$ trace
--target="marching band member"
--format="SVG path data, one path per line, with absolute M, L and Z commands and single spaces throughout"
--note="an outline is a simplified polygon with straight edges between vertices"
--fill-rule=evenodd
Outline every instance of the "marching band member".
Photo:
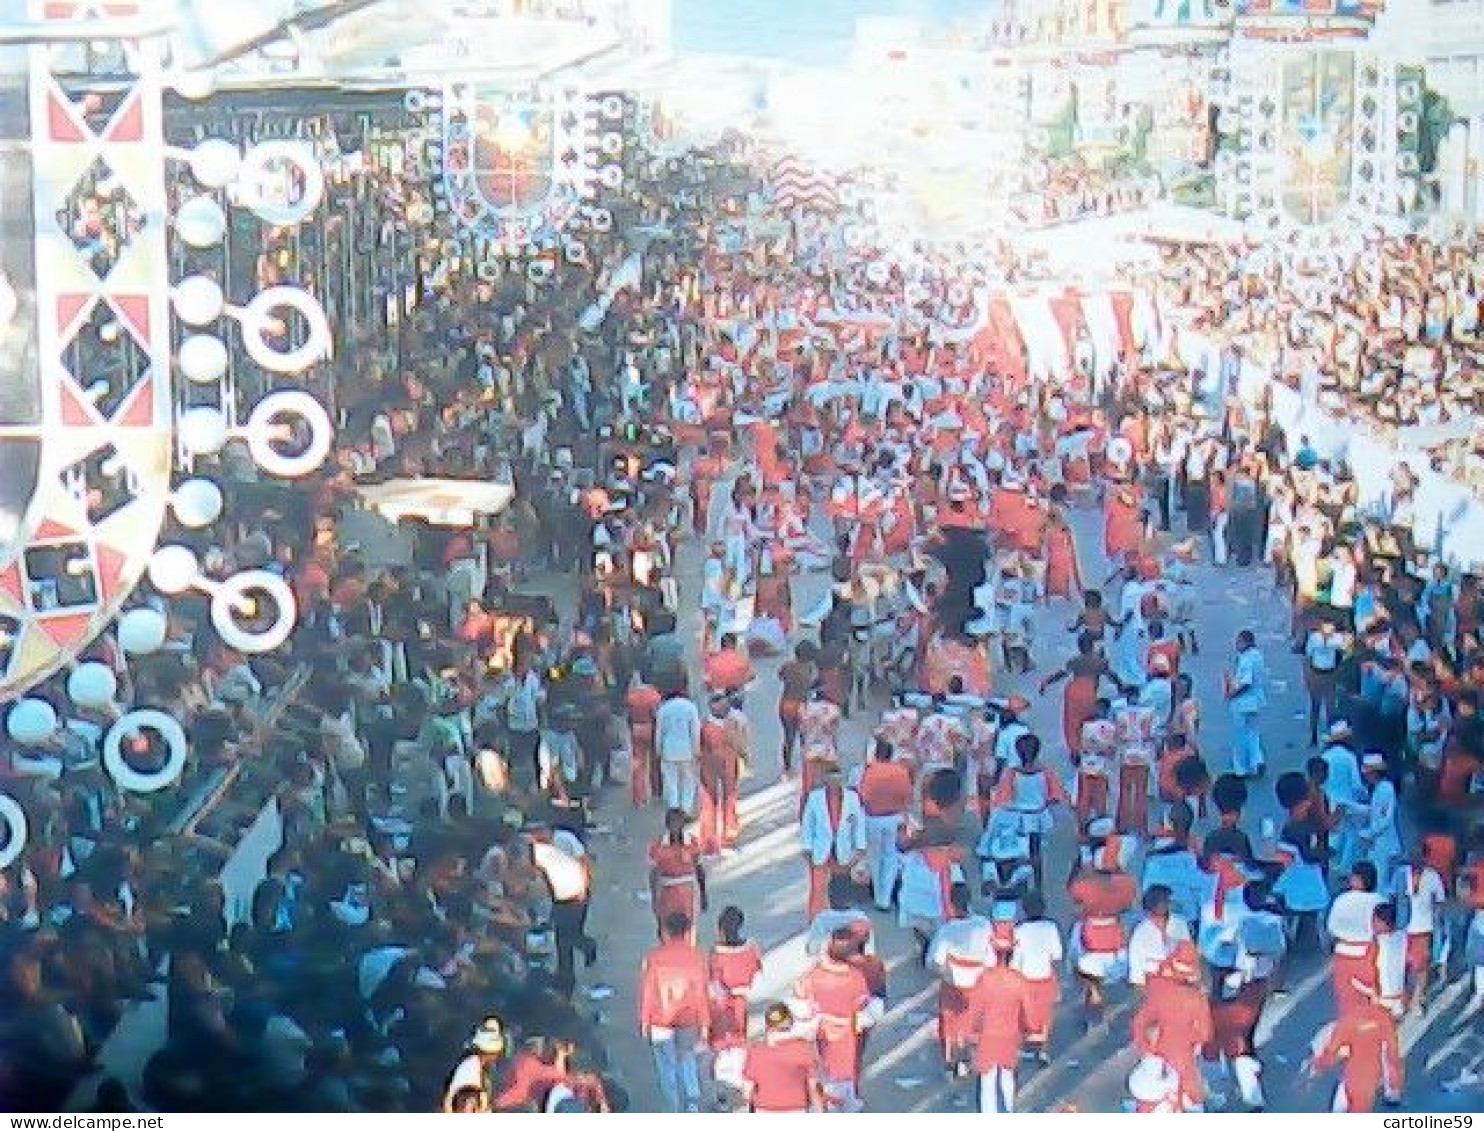
M 835 931 L 824 953 L 795 986 L 800 1015 L 814 1025 L 818 1050 L 820 1083 L 828 1111 L 859 1112 L 860 1035 L 870 1029 L 884 1013 L 884 1002 L 872 995 L 866 977 L 848 958 L 856 949 L 854 928 L 844 926 Z
M 1072 933 L 1072 951 L 1075 971 L 1083 989 L 1085 1023 L 1091 1025 L 1101 1018 L 1105 1001 L 1104 990 L 1109 980 L 1116 977 L 1127 959 L 1126 936 L 1121 917 L 1133 906 L 1137 893 L 1133 879 L 1121 866 L 1116 852 L 1096 851 L 1091 864 L 1080 864 L 1069 884 L 1067 892 L 1079 916 Z M 1107 817 L 1090 822 L 1088 833 L 1091 838 L 1100 839 L 1113 834 L 1113 822 Z
M 966 884 L 955 884 L 950 893 L 951 916 L 933 935 L 927 951 L 927 966 L 938 974 L 939 982 L 938 1005 L 939 1039 L 945 1065 L 955 1076 L 967 1073 L 970 1046 L 971 996 L 982 974 L 996 960 L 991 941 L 992 925 L 988 919 L 971 911 L 970 890 Z
M 1043 896 L 1038 891 L 1029 891 L 1021 899 L 1025 919 L 1014 928 L 1015 949 L 1010 963 L 1025 979 L 1026 1042 L 1034 1049 L 1036 1059 L 1042 1066 L 1050 1063 L 1048 1051 L 1056 1003 L 1060 1000 L 1058 969 L 1063 958 L 1063 947 L 1060 931 L 1055 921 L 1046 916 Z
M 651 903 L 659 933 L 663 938 L 665 921 L 672 915 L 683 914 L 693 925 L 699 912 L 706 908 L 705 875 L 697 846 L 686 838 L 688 819 L 683 811 L 672 808 L 665 813 L 665 836 L 652 844 L 649 851 Z
M 1156 1056 L 1170 1065 L 1179 1078 L 1181 1107 L 1185 1111 L 1204 1111 L 1205 1090 L 1198 1060 L 1200 1050 L 1213 1038 L 1214 1030 L 1210 1005 L 1200 986 L 1200 961 L 1193 944 L 1184 941 L 1175 947 L 1147 984 L 1145 996 L 1132 1022 L 1134 1044 L 1147 1056 Z
M 975 1038 L 975 1068 L 979 1075 L 978 1097 L 980 1112 L 994 1114 L 1013 1114 L 1016 1091 L 1015 1073 L 1029 1029 L 1027 1004 L 1029 995 L 1025 977 L 1009 963 L 1015 945 L 1013 929 L 1009 923 L 997 923 L 993 929 L 991 939 L 994 951 L 994 963 L 983 971 L 970 994 L 970 1013 L 968 1025 Z
M 845 786 L 839 766 L 830 763 L 823 771 L 823 783 L 810 791 L 805 802 L 800 831 L 800 840 L 808 870 L 809 887 L 806 915 L 811 919 L 825 907 L 827 888 L 831 876 L 851 873 L 864 859 L 867 848 L 865 817 L 858 792 Z
M 1400 1097 L 1403 1080 L 1403 1064 L 1395 1021 L 1391 1013 L 1378 1005 L 1364 1004 L 1346 1012 L 1316 1035 L 1306 1072 L 1312 1076 L 1343 1062 L 1343 1068 L 1329 1109 L 1334 1113 L 1374 1111 L 1376 1096 L 1383 1091 L 1389 1103 Z
M 1019 764 L 1007 770 L 1002 776 L 993 796 L 993 807 L 1006 809 L 1015 815 L 1020 831 L 1029 837 L 1031 860 L 1037 887 L 1043 882 L 1041 846 L 1043 837 L 1053 828 L 1052 805 L 1069 805 L 1070 801 L 1060 780 L 1053 772 L 1038 765 L 1041 743 L 1035 735 L 1026 733 L 1016 739 L 1014 750 Z
M 1128 983 L 1141 990 L 1146 986 L 1148 978 L 1158 970 L 1181 942 L 1192 942 L 1189 928 L 1184 920 L 1172 914 L 1172 893 L 1170 888 L 1156 883 L 1146 888 L 1141 900 L 1144 916 L 1131 933 L 1128 945 Z
M 864 811 L 867 840 L 867 860 L 870 871 L 873 901 L 879 910 L 889 910 L 893 891 L 900 873 L 901 866 L 898 839 L 904 819 L 912 804 L 914 784 L 911 768 L 904 762 L 896 760 L 894 744 L 885 738 L 879 736 L 874 749 L 875 756 L 862 772 L 856 787 Z

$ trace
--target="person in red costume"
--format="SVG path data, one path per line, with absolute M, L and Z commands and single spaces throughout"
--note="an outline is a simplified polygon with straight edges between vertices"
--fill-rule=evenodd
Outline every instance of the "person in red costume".
M 1020 1058 L 1023 1044 L 1030 1030 L 1030 992 L 1024 976 L 1009 963 L 1015 944 L 1013 923 L 999 922 L 991 929 L 994 964 L 985 969 L 970 992 L 967 1031 L 973 1035 L 975 1047 L 975 1067 L 979 1077 L 979 1110 L 984 1113 L 1001 1114 L 1013 1113 L 1016 1090 L 1015 1070 Z
M 1044 530 L 1044 555 L 1046 563 L 1046 573 L 1043 600 L 1049 604 L 1052 597 L 1076 598 L 1083 588 L 1082 573 L 1074 534 L 1061 508 L 1053 506 L 1050 510 Z
M 671 809 L 665 815 L 666 836 L 651 845 L 649 850 L 651 900 L 659 935 L 663 939 L 666 920 L 673 914 L 682 914 L 694 924 L 698 912 L 706 909 L 705 876 L 698 847 L 686 839 L 687 818 L 681 810 Z
M 739 779 L 748 744 L 748 726 L 745 716 L 728 694 L 713 695 L 710 715 L 702 726 L 698 763 L 699 785 L 699 845 L 702 855 L 714 855 L 723 848 L 733 846 L 741 833 L 737 808 Z
M 740 1067 L 747 1035 L 747 995 L 762 968 L 762 955 L 756 943 L 743 937 L 745 916 L 739 907 L 727 906 L 717 919 L 717 938 L 707 955 L 711 1004 L 710 1046 L 716 1058 L 714 1073 L 719 1083 L 741 1085 Z
M 1117 853 L 1101 850 L 1092 853 L 1090 862 L 1080 864 L 1068 884 L 1068 895 L 1079 916 L 1071 932 L 1077 977 L 1083 989 L 1085 1019 L 1089 1025 L 1101 1018 L 1103 1010 L 1105 986 L 1126 957 L 1127 937 L 1120 917 L 1134 905 L 1139 893 L 1134 878 L 1122 867 Z M 1087 828 L 1088 837 L 1099 842 L 1114 832 L 1112 819 L 1103 817 L 1090 822 Z
M 1200 960 L 1193 942 L 1179 942 L 1147 983 L 1145 996 L 1133 1020 L 1132 1031 L 1134 1043 L 1145 1055 L 1158 1057 L 1173 1068 L 1179 1078 L 1182 1108 L 1187 1111 L 1204 1111 L 1205 1091 L 1198 1060 L 1202 1047 L 1214 1038 L 1214 1026 L 1209 1001 L 1200 984 Z
M 750 661 L 738 642 L 736 635 L 732 633 L 723 633 L 719 648 L 704 658 L 704 681 L 708 690 L 714 693 L 727 693 L 739 691 L 752 679 L 753 673 Z
M 1377 1094 L 1383 1092 L 1388 1103 L 1395 1103 L 1400 1097 L 1403 1080 L 1403 1064 L 1395 1019 L 1389 1010 L 1377 1005 L 1363 1005 L 1347 1011 L 1317 1036 L 1307 1073 L 1314 1075 L 1343 1062 L 1343 1068 L 1335 1091 L 1330 1110 L 1337 1113 L 1373 1111 Z
M 749 1111 L 757 1113 L 799 1113 L 824 1110 L 825 1099 L 819 1076 L 815 1043 L 798 1033 L 794 1015 L 791 1009 L 783 1003 L 774 1003 L 765 1012 L 765 1034 L 746 1046 L 741 1073 L 749 1098 Z
M 1139 549 L 1142 539 L 1142 514 L 1140 492 L 1136 486 L 1126 483 L 1119 483 L 1111 486 L 1107 494 L 1104 506 L 1104 554 L 1110 561 L 1118 562 Z
M 664 699 L 658 689 L 642 680 L 637 680 L 627 693 L 626 703 L 629 725 L 631 758 L 630 779 L 632 804 L 637 808 L 647 805 L 651 796 L 651 779 L 654 773 L 654 716 Z
M 659 1086 L 669 1111 L 699 1111 L 700 1093 L 697 1047 L 708 1039 L 710 1017 L 706 955 L 689 941 L 694 923 L 683 911 L 670 912 L 662 921 L 662 941 L 646 954 L 641 967 L 638 992 L 640 1033 L 652 1048 Z
M 803 1008 L 803 1014 L 814 1022 L 820 1066 L 820 1082 L 830 1111 L 859 1112 L 860 1034 L 875 1024 L 884 1011 L 884 1002 L 873 996 L 865 974 L 851 960 L 857 949 L 856 934 L 851 926 L 835 929 L 821 959 L 796 983 L 795 994 Z

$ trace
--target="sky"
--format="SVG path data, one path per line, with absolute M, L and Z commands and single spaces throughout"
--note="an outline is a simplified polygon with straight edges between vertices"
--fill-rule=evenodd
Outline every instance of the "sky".
M 938 21 L 957 22 L 982 14 L 991 8 L 991 0 L 673 0 L 675 46 L 678 50 L 751 55 L 810 65 L 838 65 L 847 59 L 857 18 L 870 15 L 908 17 L 930 23 Z

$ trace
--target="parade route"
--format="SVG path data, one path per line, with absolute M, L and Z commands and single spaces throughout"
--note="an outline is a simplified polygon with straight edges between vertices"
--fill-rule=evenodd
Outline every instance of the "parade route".
M 764 971 L 749 999 L 754 1027 L 765 1003 L 783 997 L 810 963 L 804 952 L 806 879 L 798 845 L 797 780 L 779 780 L 776 659 L 763 659 L 745 695 L 754 753 L 742 789 L 743 836 L 736 850 L 707 862 L 710 910 L 702 916 L 702 945 L 711 939 L 717 912 L 732 903 L 747 914 L 747 932 L 764 950 Z M 1182 661 L 1193 677 L 1202 709 L 1201 750 L 1214 775 L 1228 768 L 1229 717 L 1220 698 L 1236 632 L 1252 627 L 1269 665 L 1269 702 L 1262 728 L 1270 765 L 1267 777 L 1254 785 L 1243 821 L 1248 828 L 1280 814 L 1270 783 L 1315 753 L 1306 743 L 1306 706 L 1299 659 L 1289 648 L 1287 600 L 1274 590 L 1271 569 L 1195 566 L 1199 653 Z M 591 921 L 603 952 L 598 969 L 583 974 L 579 997 L 587 995 L 607 1035 L 614 1073 L 630 1089 L 634 1111 L 661 1107 L 648 1050 L 637 1031 L 634 970 L 653 941 L 653 920 L 644 886 L 647 846 L 660 832 L 660 806 L 635 813 L 616 787 L 604 795 L 593 839 L 597 879 Z M 920 967 L 915 940 L 887 914 L 872 912 L 879 952 L 889 970 L 887 1013 L 867 1041 L 863 1093 L 867 1111 L 923 1112 L 973 1110 L 973 1081 L 947 1081 L 936 1041 L 936 980 Z M 1136 1001 L 1129 987 L 1118 987 L 1104 1024 L 1080 1033 L 1073 980 L 1065 972 L 1048 1068 L 1022 1070 L 1017 1109 L 1045 1112 L 1067 1105 L 1082 1111 L 1117 1111 L 1126 1094 L 1125 1077 L 1136 1061 L 1128 1027 Z M 1312 1110 L 1326 1103 L 1329 1085 L 1298 1073 L 1318 1027 L 1333 1017 L 1327 954 L 1293 959 L 1283 993 L 1270 999 L 1259 1034 L 1270 1106 L 1276 1110 Z M 1472 1028 L 1455 1031 L 1452 1022 L 1462 1002 L 1463 984 L 1456 983 L 1402 1027 L 1413 1086 L 1404 1096 L 1403 1110 L 1466 1110 L 1484 1067 L 1484 1036 Z M 1050 765 L 1068 777 L 1065 753 L 1059 749 L 1060 689 L 1038 697 L 1035 685 L 1071 654 L 1073 605 L 1057 599 L 1036 611 L 1035 670 L 1027 675 L 996 673 L 995 694 L 1021 693 L 1033 702 L 1028 722 L 1046 741 Z M 1071 915 L 1063 882 L 1076 846 L 1072 817 L 1063 810 L 1046 850 L 1047 908 L 1065 932 Z M 1101 580 L 1112 570 L 1101 554 L 1100 515 L 1085 508 L 1072 513 L 1085 576 Z M 697 625 L 700 552 L 692 541 L 679 554 L 683 627 Z M 858 764 L 883 700 L 871 712 L 852 714 L 843 725 L 845 760 Z M 794 608 L 808 608 L 828 584 L 824 573 L 809 573 L 794 576 Z M 1213 1092 L 1227 1092 L 1231 1110 L 1240 1110 L 1234 1086 L 1212 1072 Z M 978 829 L 965 826 L 964 841 L 971 849 Z M 1202 836 L 1213 824 L 1209 817 L 1196 825 Z

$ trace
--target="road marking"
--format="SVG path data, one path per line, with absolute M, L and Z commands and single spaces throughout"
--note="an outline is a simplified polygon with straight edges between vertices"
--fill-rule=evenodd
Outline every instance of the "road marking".
M 1328 978 L 1329 972 L 1327 965 L 1322 964 L 1319 968 L 1307 976 L 1284 996 L 1274 1001 L 1271 997 L 1263 1011 L 1254 1035 L 1254 1045 L 1260 1049 L 1271 1041 L 1283 1020 L 1322 983 Z

